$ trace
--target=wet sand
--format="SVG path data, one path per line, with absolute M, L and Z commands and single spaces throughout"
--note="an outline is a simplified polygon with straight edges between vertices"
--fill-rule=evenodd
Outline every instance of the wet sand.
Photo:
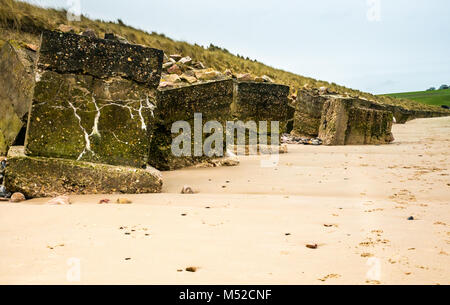
M 450 118 L 417 119 L 394 127 L 395 142 L 391 145 L 373 146 L 318 147 L 289 145 L 289 153 L 281 155 L 277 167 L 263 168 L 260 161 L 268 156 L 240 157 L 241 163 L 238 167 L 190 169 L 164 173 L 164 193 L 145 195 L 121 195 L 72 196 L 73 206 L 48 206 L 45 199 L 37 199 L 18 204 L 0 202 L 0 284 L 281 284 L 450 284 Z M 133 200 L 131 205 L 97 204 L 100 199 L 107 198 L 114 202 L 119 196 Z M 188 183 L 199 194 L 181 196 L 180 189 Z M 196 272 L 185 272 L 186 267 L 197 267 Z M 317 249 L 306 248 L 308 244 L 317 245 Z

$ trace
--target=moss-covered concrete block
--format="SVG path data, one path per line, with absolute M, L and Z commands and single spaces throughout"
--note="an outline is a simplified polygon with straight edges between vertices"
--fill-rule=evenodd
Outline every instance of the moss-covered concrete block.
M 107 40 L 66 33 L 48 31 L 44 31 L 42 35 L 39 59 L 38 64 L 38 68 L 42 70 L 50 70 L 62 73 L 86 74 L 99 78 L 119 77 L 139 83 L 152 88 L 157 88 L 159 84 L 161 75 L 163 58 L 163 51 L 138 45 L 127 44 L 112 40 Z
M 320 124 L 324 104 L 328 98 L 328 96 L 324 96 L 313 90 L 299 89 L 297 95 L 297 99 L 294 105 L 295 107 L 294 122 L 293 126 L 292 135 L 300 137 L 313 138 L 318 137 Z
M 149 164 L 161 170 L 171 170 L 188 166 L 198 163 L 205 159 L 204 157 L 177 157 L 172 154 L 171 149 L 172 141 L 178 134 L 171 134 L 172 124 L 178 121 L 185 121 L 189 123 L 192 133 L 191 144 L 194 145 L 194 113 L 202 113 L 202 127 L 208 121 L 218 121 L 225 128 L 226 122 L 233 119 L 231 111 L 231 105 L 233 102 L 233 80 L 227 80 L 215 81 L 184 87 L 172 89 L 159 90 L 157 96 L 157 106 L 155 112 L 155 116 L 157 121 L 154 134 L 151 145 L 149 160 Z M 202 140 L 208 135 L 202 135 Z M 195 153 L 192 147 L 191 152 Z
M 375 144 L 385 144 L 394 141 L 392 134 L 393 114 L 388 111 L 372 109 L 362 107 L 358 100 L 352 98 L 334 97 L 327 100 L 324 104 L 321 119 L 321 124 L 319 130 L 319 136 L 323 141 L 323 145 L 352 145 Z
M 65 159 L 34 157 L 25 156 L 23 152 L 23 147 L 13 147 L 8 155 L 7 166 L 5 176 L 5 185 L 8 190 L 12 192 L 22 192 L 27 198 L 46 197 L 50 197 L 65 194 L 100 194 L 123 193 L 131 194 L 146 193 L 156 193 L 161 192 L 162 184 L 162 177 L 159 171 L 152 168 L 141 169 L 92 163 Z
M 29 109 L 32 99 L 34 83 L 33 66 L 36 54 L 31 51 L 27 50 L 16 44 L 7 42 L 5 43 L 0 51 L 0 155 L 6 155 L 8 148 L 13 144 L 21 130 L 26 124 Z
M 99 79 L 89 75 L 61 74 L 51 71 L 44 71 L 35 86 L 33 102 L 29 119 L 26 141 L 26 154 L 32 156 L 63 158 L 116 165 L 132 166 L 140 168 L 147 164 L 150 138 L 153 130 L 153 112 L 155 105 L 155 90 L 126 79 L 120 78 Z
M 253 121 L 257 122 L 262 121 L 268 121 L 266 122 L 276 121 L 280 121 L 280 134 L 286 131 L 287 122 L 290 118 L 291 108 L 288 101 L 289 90 L 290 90 L 288 86 L 267 83 L 253 82 L 235 81 L 234 86 L 234 101 L 232 107 L 232 111 L 235 118 L 244 122 L 249 121 Z M 268 131 L 270 134 L 270 123 L 268 123 Z

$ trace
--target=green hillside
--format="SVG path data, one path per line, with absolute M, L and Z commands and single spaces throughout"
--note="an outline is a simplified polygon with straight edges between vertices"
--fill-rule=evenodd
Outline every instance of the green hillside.
M 89 29 L 93 30 L 99 37 L 103 37 L 105 33 L 114 33 L 126 38 L 129 42 L 149 46 L 163 50 L 167 54 L 181 54 L 202 62 L 206 66 L 222 72 L 226 69 L 230 69 L 233 73 L 250 73 L 257 76 L 267 75 L 278 83 L 290 86 L 292 94 L 305 85 L 312 88 L 328 87 L 332 91 L 353 96 L 359 96 L 379 103 L 402 106 L 408 109 L 436 111 L 443 111 L 440 107 L 418 103 L 407 99 L 399 99 L 388 96 L 379 96 L 348 88 L 324 81 L 317 80 L 274 68 L 243 56 L 232 54 L 224 48 L 212 45 L 205 47 L 181 41 L 176 41 L 156 32 L 147 32 L 125 25 L 120 19 L 115 22 L 107 22 L 100 20 L 93 20 L 81 15 L 80 22 L 69 22 L 66 17 L 68 13 L 64 10 L 46 9 L 23 2 L 10 0 L 0 0 L 0 47 L 7 41 L 12 40 L 23 43 L 39 44 L 39 35 L 43 29 L 56 30 L 62 24 L 71 26 L 77 33 Z
M 425 91 L 416 92 L 398 93 L 383 95 L 392 97 L 413 100 L 424 104 L 431 105 L 435 105 L 439 106 L 444 105 L 450 106 L 450 89 L 443 90 Z

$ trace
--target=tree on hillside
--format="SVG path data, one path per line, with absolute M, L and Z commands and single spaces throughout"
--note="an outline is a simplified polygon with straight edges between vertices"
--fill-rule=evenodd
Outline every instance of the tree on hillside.
M 441 85 L 439 89 L 441 90 L 448 89 L 449 89 L 449 86 L 444 84 L 445 85 Z
M 437 89 L 434 87 L 431 87 L 425 91 L 433 91 Z

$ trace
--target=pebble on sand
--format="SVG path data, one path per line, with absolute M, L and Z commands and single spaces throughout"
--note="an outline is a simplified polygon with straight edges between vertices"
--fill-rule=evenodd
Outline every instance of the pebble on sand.
M 187 267 L 185 270 L 188 272 L 196 272 L 198 269 L 198 267 L 194 267 L 190 266 L 192 267 Z
M 183 187 L 181 191 L 181 194 L 194 194 L 194 192 L 192 188 L 192 187 L 186 185 L 184 186 Z
M 26 200 L 25 196 L 21 193 L 19 192 L 15 192 L 17 193 L 14 193 L 11 197 L 10 201 L 14 203 L 18 203 Z
M 310 249 L 317 249 L 318 247 L 318 245 L 316 244 L 307 244 L 306 247 Z
M 133 202 L 127 198 L 118 198 L 116 202 L 118 204 L 130 204 Z

